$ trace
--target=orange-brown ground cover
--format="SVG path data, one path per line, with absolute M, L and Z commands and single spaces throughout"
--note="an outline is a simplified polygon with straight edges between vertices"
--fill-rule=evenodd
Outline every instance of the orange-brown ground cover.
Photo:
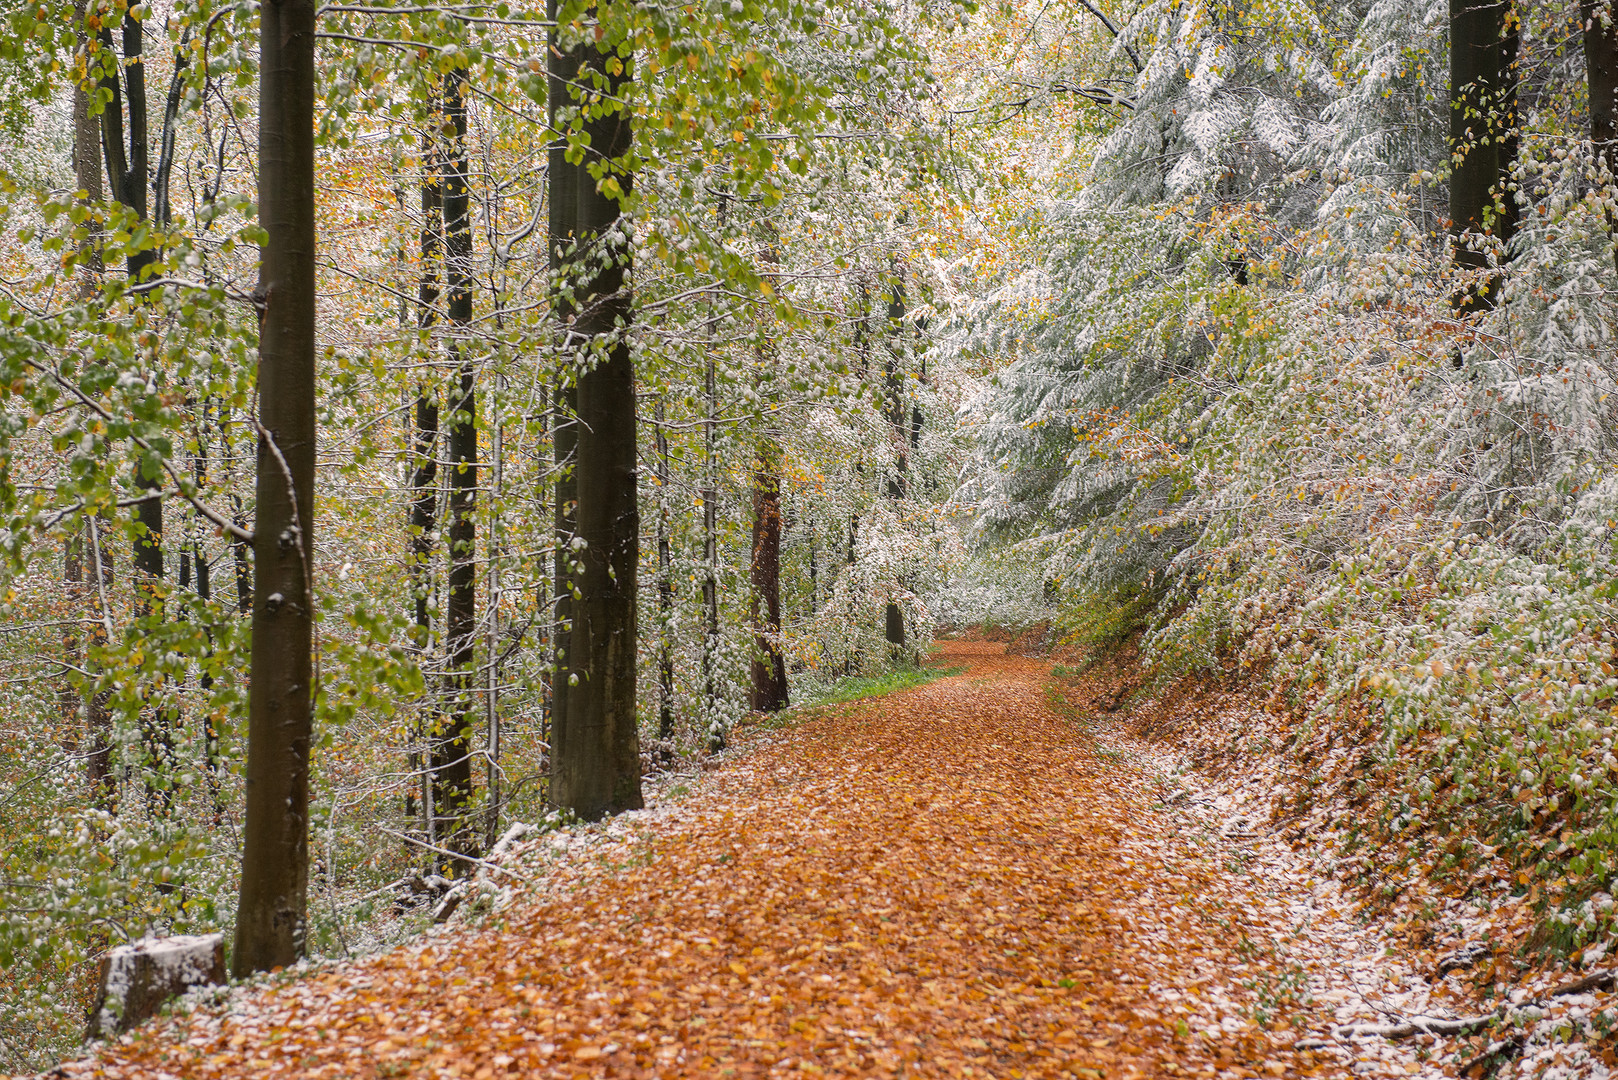
M 1245 1014 L 1259 1001 L 1239 986 L 1275 932 L 1231 897 L 1218 849 L 1157 803 L 1148 773 L 1093 742 L 1083 715 L 1049 704 L 1046 662 L 1005 655 L 1001 644 L 946 642 L 945 656 L 968 671 L 908 692 L 856 704 L 757 740 L 673 813 L 644 815 L 546 865 L 540 885 L 481 928 L 440 933 L 382 956 L 316 972 L 153 1027 L 58 1075 L 123 1077 L 756 1076 L 787 1074 L 943 1076 L 1337 1075 L 1339 1066 L 1296 1049 L 1283 1007 L 1263 1027 Z

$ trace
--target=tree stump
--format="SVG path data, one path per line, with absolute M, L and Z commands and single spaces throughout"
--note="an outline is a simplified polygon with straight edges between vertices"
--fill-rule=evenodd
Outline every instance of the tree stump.
M 103 1038 L 122 1033 L 156 1014 L 165 1002 L 196 986 L 219 985 L 226 981 L 223 944 L 219 934 L 144 939 L 112 950 L 101 960 L 98 993 L 89 1018 L 86 1039 Z

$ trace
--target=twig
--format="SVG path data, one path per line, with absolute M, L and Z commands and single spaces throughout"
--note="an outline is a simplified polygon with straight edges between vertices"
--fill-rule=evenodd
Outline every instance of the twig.
M 387 828 L 378 826 L 378 831 L 454 859 L 473 863 L 494 872 L 508 875 L 529 885 L 535 884 L 533 879 L 492 862 L 461 853 L 455 852 Z
M 160 466 L 175 483 L 178 494 L 191 504 L 196 511 L 225 533 L 248 542 L 252 541 L 253 535 L 222 516 L 204 504 L 198 496 L 190 492 L 165 455 L 158 455 Z M 25 357 L 23 362 L 43 374 L 47 375 L 82 405 L 91 410 L 110 425 L 116 423 L 116 418 L 55 369 Z M 139 436 L 130 434 L 130 441 L 148 454 L 152 453 L 152 445 Z

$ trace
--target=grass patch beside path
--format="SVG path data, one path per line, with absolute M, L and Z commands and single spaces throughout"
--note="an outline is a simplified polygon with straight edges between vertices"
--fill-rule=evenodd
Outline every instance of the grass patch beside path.
M 959 674 L 966 670 L 964 665 L 928 666 L 902 668 L 872 676 L 855 676 L 841 679 L 825 687 L 820 694 L 812 696 L 799 707 L 806 709 L 851 702 L 867 698 L 879 697 L 926 684 L 941 678 Z
M 786 727 L 810 718 L 826 707 L 880 697 L 927 684 L 938 679 L 960 674 L 966 670 L 964 665 L 938 666 L 925 665 L 913 667 L 903 667 L 875 675 L 846 677 L 827 683 L 813 684 L 798 691 L 803 695 L 800 702 L 777 714 L 767 715 L 752 722 L 749 726 L 769 730 Z

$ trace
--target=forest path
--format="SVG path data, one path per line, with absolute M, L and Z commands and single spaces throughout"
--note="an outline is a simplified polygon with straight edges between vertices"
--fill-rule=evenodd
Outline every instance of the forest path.
M 1264 994 L 1261 952 L 1275 939 L 1274 918 L 1233 900 L 1219 844 L 1157 806 L 1151 776 L 1047 698 L 1048 663 L 1005 655 L 1000 644 L 945 642 L 943 658 L 967 671 L 900 694 L 857 703 L 759 740 L 674 809 L 624 817 L 602 838 L 555 854 L 533 897 L 520 897 L 488 930 L 443 932 L 381 956 L 317 972 L 148 1031 L 58 1075 L 230 1077 L 765 1076 L 799 1072 L 848 1076 L 1304 1076 L 1323 1068 L 1278 1022 L 1267 1032 L 1241 1014 Z

